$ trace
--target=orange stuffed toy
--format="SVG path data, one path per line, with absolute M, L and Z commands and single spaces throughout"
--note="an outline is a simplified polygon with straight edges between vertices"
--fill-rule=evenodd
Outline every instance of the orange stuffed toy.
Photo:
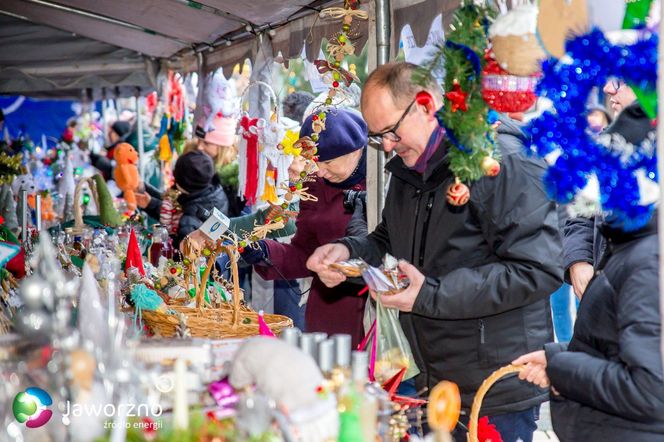
M 116 148 L 114 152 L 114 157 L 116 164 L 114 174 L 114 178 L 118 187 L 123 191 L 123 196 L 127 203 L 128 209 L 132 212 L 137 208 L 135 194 L 139 184 L 139 175 L 137 166 L 138 162 L 138 155 L 135 149 L 129 143 L 120 143 Z
M 47 221 L 53 221 L 56 219 L 57 215 L 53 207 L 53 201 L 52 196 L 49 192 L 43 196 L 42 201 L 41 214 L 42 212 L 42 220 Z

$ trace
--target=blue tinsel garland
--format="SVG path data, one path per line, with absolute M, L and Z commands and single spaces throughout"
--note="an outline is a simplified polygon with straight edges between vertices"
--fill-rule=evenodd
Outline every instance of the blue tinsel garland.
M 555 113 L 547 112 L 532 122 L 525 130 L 531 138 L 531 145 L 527 147 L 527 151 L 543 157 L 556 150 L 560 150 L 561 154 L 545 175 L 544 182 L 551 197 L 562 203 L 570 203 L 579 191 L 585 187 L 591 174 L 596 174 L 600 187 L 600 201 L 604 210 L 626 230 L 638 229 L 647 223 L 653 211 L 653 206 L 639 206 L 640 192 L 635 172 L 643 168 L 650 179 L 657 180 L 656 155 L 644 155 L 644 149 L 638 146 L 634 154 L 626 160 L 620 158 L 620 153 L 612 151 L 599 144 L 589 132 L 585 111 L 588 97 L 594 87 L 601 87 L 612 77 L 621 78 L 631 85 L 652 90 L 656 89 L 658 36 L 654 34 L 646 34 L 634 45 L 613 45 L 606 39 L 601 31 L 595 30 L 567 42 L 566 53 L 570 60 L 549 59 L 543 63 L 543 77 L 536 88 L 538 95 L 545 96 L 553 102 Z

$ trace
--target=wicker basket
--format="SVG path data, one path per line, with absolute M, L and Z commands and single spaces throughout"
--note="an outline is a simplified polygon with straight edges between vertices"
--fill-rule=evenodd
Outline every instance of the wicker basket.
M 501 67 L 510 73 L 517 76 L 528 76 L 537 73 L 540 69 L 540 61 L 545 58 L 545 54 L 535 35 L 532 34 L 527 36 L 496 36 L 492 38 L 492 48 L 496 59 Z
M 494 372 L 482 383 L 475 396 L 471 409 L 468 432 L 468 442 L 478 442 L 478 426 L 479 414 L 483 400 L 487 392 L 494 384 L 507 375 L 520 372 L 524 366 L 516 366 L 510 364 L 499 369 Z
M 207 266 L 196 293 L 196 307 L 189 307 L 170 305 L 169 309 L 187 316 L 187 325 L 193 337 L 216 339 L 241 338 L 259 335 L 258 313 L 242 305 L 242 293 L 239 286 L 237 259 L 235 255 L 235 247 L 221 245 L 217 242 L 217 247 L 209 256 Z M 207 281 L 217 256 L 223 250 L 232 257 L 231 261 L 233 284 L 233 303 L 222 303 L 220 307 L 212 308 L 204 305 L 203 300 Z M 178 315 L 169 314 L 158 311 L 142 311 L 143 320 L 153 332 L 165 337 L 174 337 L 179 322 Z M 264 314 L 264 320 L 272 332 L 279 335 L 284 328 L 292 327 L 293 323 L 291 319 L 285 316 L 272 314 Z M 185 272 L 185 282 L 188 283 L 195 270 L 190 267 Z

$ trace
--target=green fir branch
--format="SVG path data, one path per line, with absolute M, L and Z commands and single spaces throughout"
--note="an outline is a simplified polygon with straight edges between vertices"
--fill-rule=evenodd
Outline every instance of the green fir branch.
M 451 147 L 448 155 L 451 171 L 461 180 L 465 182 L 475 181 L 485 175 L 480 164 L 485 156 L 496 156 L 493 129 L 487 120 L 489 108 L 482 98 L 482 78 L 474 70 L 465 52 L 446 45 L 438 45 L 436 52 L 417 72 L 412 79 L 418 84 L 425 84 L 424 77 L 445 65 L 444 91 L 448 92 L 452 90 L 455 83 L 459 84 L 463 92 L 468 94 L 466 99 L 467 111 L 452 111 L 452 107 L 446 98 L 444 107 L 439 111 L 443 124 L 466 150 Z M 451 30 L 447 36 L 447 40 L 471 48 L 480 59 L 481 67 L 485 66 L 484 55 L 488 45 L 485 23 L 492 20 L 496 13 L 492 8 L 477 6 L 471 2 L 457 9 L 452 20 Z

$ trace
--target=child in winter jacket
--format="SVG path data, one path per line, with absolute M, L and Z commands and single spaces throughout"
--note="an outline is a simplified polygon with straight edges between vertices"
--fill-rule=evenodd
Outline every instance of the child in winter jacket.
M 215 207 L 224 214 L 228 213 L 228 200 L 222 188 L 214 178 L 216 173 L 212 159 L 202 151 L 194 151 L 185 154 L 177 160 L 173 173 L 176 186 L 179 191 L 178 202 L 182 208 L 182 213 L 175 238 L 175 247 L 179 247 L 179 243 L 190 233 L 198 229 L 211 214 Z

